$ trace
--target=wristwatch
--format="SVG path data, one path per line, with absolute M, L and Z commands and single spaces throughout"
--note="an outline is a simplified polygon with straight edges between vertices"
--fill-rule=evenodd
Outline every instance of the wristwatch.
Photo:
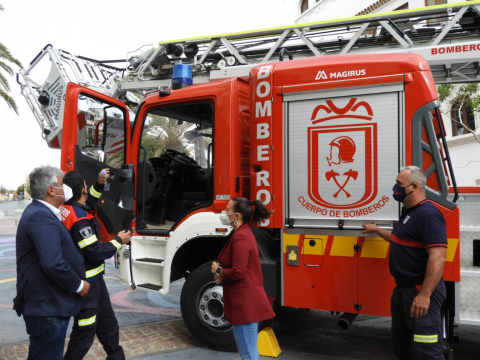
M 218 267 L 216 271 L 216 273 L 220 278 L 221 276 L 221 274 L 220 274 L 223 269 L 222 267 Z

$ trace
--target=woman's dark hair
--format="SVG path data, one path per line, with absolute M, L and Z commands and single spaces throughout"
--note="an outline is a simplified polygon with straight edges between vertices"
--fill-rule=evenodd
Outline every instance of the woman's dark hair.
M 78 172 L 74 171 L 70 171 L 65 174 L 63 179 L 63 183 L 67 185 L 72 189 L 73 195 L 72 199 L 73 201 L 77 201 L 81 198 L 82 194 L 82 191 L 85 186 L 84 180 L 83 178 Z
M 233 211 L 242 215 L 242 221 L 252 226 L 257 226 L 260 221 L 270 218 L 273 212 L 267 209 L 260 200 L 249 201 L 249 199 L 242 197 L 236 197 L 231 200 L 234 202 L 234 207 Z

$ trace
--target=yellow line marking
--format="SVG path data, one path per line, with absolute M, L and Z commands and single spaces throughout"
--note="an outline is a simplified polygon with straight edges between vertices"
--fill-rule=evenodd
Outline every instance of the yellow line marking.
M 333 242 L 330 253 L 330 256 L 338 256 L 353 257 L 355 253 L 354 250 L 354 245 L 357 243 L 358 237 L 344 236 L 335 236 Z
M 361 258 L 382 258 L 382 259 L 386 258 L 389 246 L 388 242 L 381 238 L 375 237 L 365 237 L 365 240 L 363 244 L 363 248 L 361 254 Z
M 306 235 L 304 240 L 303 242 L 302 253 L 305 255 L 322 255 L 322 257 L 325 253 L 325 250 L 327 243 L 328 236 L 310 236 Z M 309 245 L 310 240 L 315 240 L 316 244 L 313 247 Z
M 448 239 L 448 244 L 447 253 L 446 262 L 451 262 L 453 261 L 458 247 L 459 239 L 449 238 Z
M 284 247 L 283 249 L 283 253 L 286 253 L 287 245 L 298 245 L 300 235 L 294 234 L 284 234 L 283 237 L 283 243 Z
M 15 278 L 6 279 L 2 280 L 0 280 L 0 283 L 5 283 L 15 281 L 17 280 L 16 276 Z
M 104 276 L 104 278 L 116 280 L 118 280 L 118 277 L 114 277 Z

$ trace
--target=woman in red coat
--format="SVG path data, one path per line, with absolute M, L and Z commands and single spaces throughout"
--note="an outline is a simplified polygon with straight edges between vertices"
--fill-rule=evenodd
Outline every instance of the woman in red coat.
M 275 316 L 263 286 L 263 279 L 256 240 L 251 230 L 250 226 L 270 217 L 272 213 L 264 207 L 260 200 L 252 201 L 242 197 L 236 197 L 229 202 L 226 209 L 221 216 L 222 224 L 232 226 L 235 232 L 219 254 L 219 263 L 213 261 L 212 270 L 216 283 L 223 282 L 224 296 L 225 319 L 232 324 L 235 340 L 240 354 L 243 360 L 258 360 L 259 356 L 257 348 L 258 334 L 258 322 L 269 319 Z

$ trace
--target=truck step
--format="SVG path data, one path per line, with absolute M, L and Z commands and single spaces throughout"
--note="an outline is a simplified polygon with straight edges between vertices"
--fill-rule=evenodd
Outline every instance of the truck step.
M 159 264 L 164 262 L 164 260 L 163 259 L 151 258 L 139 258 L 137 259 L 136 260 L 136 261 L 149 262 L 155 263 L 159 263 Z
M 145 288 L 151 290 L 160 291 L 162 288 L 162 286 L 148 283 L 144 284 L 138 284 L 137 287 Z

